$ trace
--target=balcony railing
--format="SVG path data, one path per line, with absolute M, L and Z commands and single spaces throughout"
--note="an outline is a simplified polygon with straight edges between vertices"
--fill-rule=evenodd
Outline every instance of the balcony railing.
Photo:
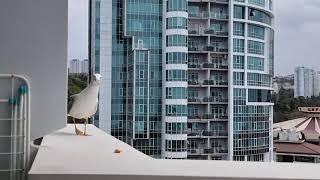
M 207 68 L 218 69 L 222 69 L 227 70 L 228 69 L 228 65 L 227 64 L 223 64 L 211 63 L 204 63 L 203 66 L 203 68 Z
M 228 65 L 226 64 L 209 63 L 208 63 L 188 63 L 188 68 L 193 69 L 203 69 L 201 68 L 210 69 L 215 69 L 228 70 Z
M 190 17 L 188 18 L 209 18 L 209 12 L 205 11 L 201 12 L 189 12 L 188 16 Z
M 189 29 L 188 32 L 189 35 L 208 35 L 219 36 L 226 37 L 228 36 L 228 32 L 226 31 L 217 31 L 213 29 L 196 28 L 191 28 L 193 29 Z
M 227 86 L 228 84 L 228 82 L 226 81 L 222 81 L 208 80 L 204 80 L 203 85 L 214 85 L 223 86 Z
M 226 31 L 216 31 L 213 29 L 206 29 L 205 31 L 204 29 L 204 34 L 208 34 L 218 36 L 228 36 L 228 32 Z
M 203 115 L 197 114 L 189 114 L 188 117 L 189 120 L 228 120 L 228 116 L 226 115 L 220 114 L 222 115 L 218 114 L 201 114 Z
M 228 2 L 229 4 L 229 0 L 210 0 L 210 2 L 223 3 L 227 4 Z
M 228 20 L 229 16 L 228 14 L 218 13 L 211 13 L 210 16 L 210 18 L 214 19 L 223 20 Z
M 188 83 L 188 85 L 201 85 L 199 81 L 195 80 L 189 80 Z
M 217 131 L 215 130 L 209 131 L 198 129 L 194 130 L 188 130 L 188 133 L 187 133 L 189 137 L 226 137 L 228 136 L 228 132 L 226 131 Z
M 211 130 L 213 131 L 203 131 L 203 135 L 202 133 L 203 136 L 207 136 L 214 137 L 212 136 L 219 137 L 221 136 L 222 137 L 228 136 L 228 132 L 226 131 L 217 131 Z
M 205 49 L 203 49 L 204 51 L 208 51 L 220 53 L 227 53 L 228 52 L 228 48 L 226 47 L 221 47 L 210 45 L 203 48 Z
M 204 153 L 204 149 L 206 148 L 199 148 L 195 149 L 188 149 L 188 154 L 191 155 L 199 155 Z
M 204 153 L 207 154 L 217 154 L 224 153 L 228 153 L 227 147 L 223 147 L 225 148 L 214 148 L 204 149 Z
M 201 64 L 192 63 L 188 63 L 188 68 L 194 69 L 198 69 L 201 68 Z
M 212 102 L 212 103 L 216 102 L 219 103 L 217 102 L 223 103 L 228 102 L 228 98 L 224 97 L 204 97 L 203 100 L 203 102 Z

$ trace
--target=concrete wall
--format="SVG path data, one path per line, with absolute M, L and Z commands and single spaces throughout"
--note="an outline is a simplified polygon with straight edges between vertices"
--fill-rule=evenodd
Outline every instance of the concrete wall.
M 14 73 L 27 76 L 30 80 L 32 88 L 31 93 L 31 140 L 45 135 L 66 125 L 66 112 L 67 80 L 67 50 L 68 28 L 68 0 L 0 0 L 0 74 Z

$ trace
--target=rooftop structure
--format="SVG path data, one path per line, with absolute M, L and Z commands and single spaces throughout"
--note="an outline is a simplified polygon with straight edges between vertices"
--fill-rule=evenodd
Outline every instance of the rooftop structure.
M 316 143 L 320 143 L 320 107 L 300 107 L 299 109 L 300 111 L 305 113 L 307 117 L 303 118 L 293 119 L 295 120 L 286 121 L 278 123 L 273 124 L 274 133 L 274 137 L 278 137 L 280 132 L 284 130 L 293 130 L 296 132 L 300 132 L 304 135 L 303 136 L 306 141 Z
M 277 161 L 282 162 L 307 162 L 320 163 L 320 121 L 319 117 L 320 113 L 320 107 L 299 107 L 299 111 L 305 113 L 307 117 L 304 118 L 300 118 L 288 121 L 278 123 L 274 124 L 273 128 L 274 138 L 274 145 L 276 156 Z

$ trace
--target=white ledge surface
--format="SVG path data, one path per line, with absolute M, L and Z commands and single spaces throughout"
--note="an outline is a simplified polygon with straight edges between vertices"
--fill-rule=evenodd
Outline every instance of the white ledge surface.
M 292 163 L 270 163 L 248 162 L 214 161 L 178 160 L 160 160 L 151 158 L 136 150 L 130 146 L 105 133 L 92 125 L 88 125 L 88 132 L 91 136 L 82 137 L 74 135 L 73 125 L 68 125 L 67 127 L 44 137 L 40 148 L 29 173 L 29 180 L 52 180 L 56 179 L 63 180 L 83 180 L 87 179 L 92 180 L 118 180 L 122 179 L 135 180 L 207 180 L 233 180 L 237 179 L 246 180 L 266 180 L 270 179 L 293 180 L 320 180 L 320 165 L 316 164 Z M 115 149 L 120 149 L 122 152 L 118 154 L 113 153 Z

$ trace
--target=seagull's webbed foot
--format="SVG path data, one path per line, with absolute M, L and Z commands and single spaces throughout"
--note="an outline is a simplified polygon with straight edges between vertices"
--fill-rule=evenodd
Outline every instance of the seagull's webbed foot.
M 75 131 L 76 135 L 83 136 L 85 136 L 85 133 L 80 130 L 79 129 L 75 127 Z
M 83 136 L 84 134 L 84 132 L 83 132 L 76 127 L 75 117 L 74 119 L 73 117 L 73 119 L 75 130 L 76 135 Z

